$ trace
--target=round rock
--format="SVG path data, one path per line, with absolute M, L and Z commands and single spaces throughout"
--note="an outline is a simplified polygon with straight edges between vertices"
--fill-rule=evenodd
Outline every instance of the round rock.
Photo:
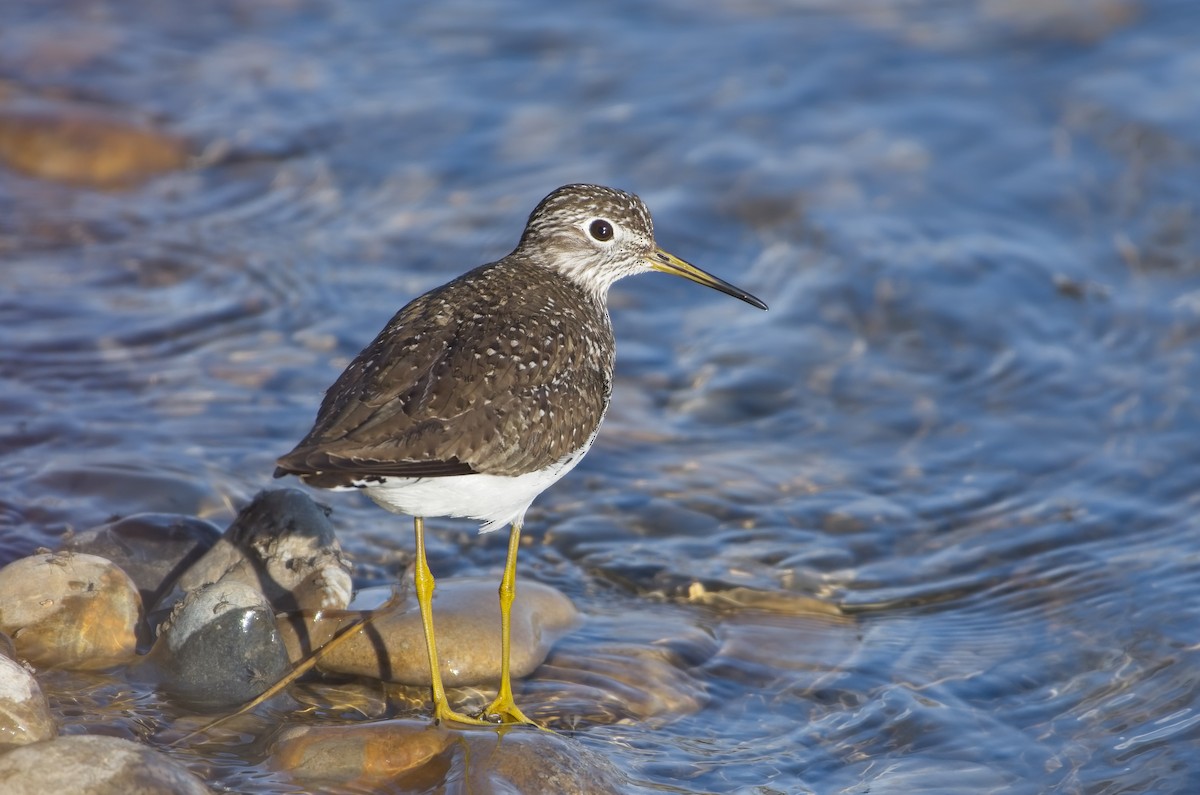
M 455 733 L 423 721 L 394 720 L 368 723 L 293 728 L 283 733 L 272 749 L 270 763 L 273 769 L 286 771 L 295 779 L 310 787 L 317 784 L 335 784 L 373 789 L 382 784 L 414 775 L 444 752 L 455 739 Z
M 34 795 L 84 793 L 92 795 L 210 795 L 210 790 L 191 772 L 158 751 L 125 739 L 95 735 L 76 735 L 24 746 L 0 756 L 0 791 L 8 795 Z
M 57 730 L 48 702 L 31 672 L 14 660 L 0 656 L 0 752 L 19 746 L 50 739 L 56 736 Z
M 0 570 L 0 630 L 10 635 L 19 656 L 38 666 L 84 669 L 101 669 L 126 661 L 135 654 L 136 631 L 141 615 L 141 603 L 137 588 L 128 575 L 110 561 L 93 555 L 63 552 L 36 555 L 14 561 Z
M 276 628 L 274 612 L 258 590 L 246 584 L 235 581 L 210 585 L 189 593 L 160 628 L 160 635 L 141 667 L 141 674 L 156 681 L 175 698 L 196 709 L 219 709 L 243 703 L 260 694 L 290 669 L 287 654 Z
M 469 750 L 458 761 L 465 767 L 460 780 L 472 782 L 471 792 L 480 795 L 499 795 L 518 792 L 524 795 L 608 795 L 632 790 L 632 782 L 604 757 L 575 741 L 553 733 L 528 729 L 506 732 L 472 731 L 462 733 Z
M 131 123 L 127 114 L 115 114 L 103 109 L 78 103 L 25 99 L 0 108 L 0 161 L 11 168 L 34 177 L 101 188 L 125 187 L 161 173 L 183 168 L 189 155 L 188 148 L 183 140 L 147 125 Z
M 496 580 L 477 578 L 446 579 L 437 583 L 433 604 L 437 644 L 443 680 L 447 687 L 495 683 L 500 674 L 501 632 Z M 428 685 L 430 674 L 422 624 L 416 600 L 372 619 L 369 632 L 362 632 L 319 659 L 318 667 L 327 672 L 373 677 L 408 685 Z M 523 582 L 518 585 L 511 613 L 511 674 L 515 679 L 529 675 L 542 663 L 555 641 L 578 623 L 578 613 L 568 598 L 557 589 L 537 583 Z M 359 596 L 369 598 L 369 591 Z
M 632 783 L 604 758 L 573 740 L 527 727 L 516 727 L 505 730 L 479 729 L 450 730 L 421 721 L 393 720 L 370 723 L 292 729 L 285 732 L 272 749 L 270 767 L 284 771 L 314 792 L 331 785 L 366 791 L 458 791 L 450 782 L 470 782 L 470 792 L 481 794 L 520 793 L 524 795 L 607 795 L 630 790 Z

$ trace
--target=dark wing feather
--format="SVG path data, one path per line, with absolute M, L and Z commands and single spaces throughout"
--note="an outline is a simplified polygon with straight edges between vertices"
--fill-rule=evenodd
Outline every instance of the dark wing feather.
M 503 262 L 479 269 L 419 298 L 403 308 L 328 390 L 312 430 L 296 449 L 279 459 L 276 475 L 298 474 L 314 485 L 339 485 L 370 476 L 429 477 L 476 473 L 512 475 L 547 466 L 584 445 L 601 420 L 610 393 L 611 331 L 603 306 L 568 283 L 550 285 L 552 301 L 547 303 L 544 284 L 536 301 L 512 282 L 520 277 L 545 279 L 545 273 L 515 272 Z M 591 334 L 584 334 L 563 315 L 586 315 Z

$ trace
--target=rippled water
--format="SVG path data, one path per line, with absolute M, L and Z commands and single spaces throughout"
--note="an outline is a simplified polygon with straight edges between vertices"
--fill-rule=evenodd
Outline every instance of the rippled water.
M 580 703 L 577 738 L 655 792 L 1190 792 L 1200 789 L 1198 447 L 1200 299 L 1200 11 L 1186 0 L 756 2 L 612 4 L 576 11 L 556 3 L 77 3 L 65 8 L 9 4 L 0 13 L 0 73 L 26 92 L 81 98 L 138 110 L 195 141 L 205 164 L 123 191 L 97 192 L 0 173 L 0 418 L 0 555 L 6 561 L 115 515 L 157 510 L 224 519 L 269 481 L 273 460 L 306 431 L 322 391 L 397 308 L 417 293 L 511 249 L 535 201 L 562 182 L 597 181 L 639 192 L 655 213 L 660 243 L 765 298 L 769 314 L 660 275 L 622 282 L 611 296 L 620 349 L 615 402 L 593 453 L 530 512 L 521 575 L 562 587 L 588 618 L 524 689 L 535 708 L 563 667 L 594 666 L 598 698 L 618 692 L 622 660 L 661 654 L 658 717 L 610 724 L 586 720 L 627 706 Z M 328 495 L 343 542 L 357 557 L 360 585 L 388 582 L 410 547 L 408 524 L 352 496 Z M 498 573 L 504 540 L 442 521 L 429 553 L 438 575 Z M 237 757 L 204 760 L 217 784 L 273 792 L 278 782 Z M 804 594 L 843 606 L 847 620 L 810 614 Z

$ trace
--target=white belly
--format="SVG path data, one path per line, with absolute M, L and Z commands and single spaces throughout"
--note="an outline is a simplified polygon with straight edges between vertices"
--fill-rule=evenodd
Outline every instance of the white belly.
M 578 464 L 595 439 L 594 433 L 584 447 L 558 461 L 546 469 L 517 476 L 503 476 L 484 474 L 473 474 L 411 479 L 388 478 L 384 483 L 372 482 L 357 485 L 375 502 L 389 511 L 420 517 L 461 517 L 485 521 L 479 532 L 489 532 L 507 525 L 523 521 L 524 514 L 536 496 L 564 476 Z

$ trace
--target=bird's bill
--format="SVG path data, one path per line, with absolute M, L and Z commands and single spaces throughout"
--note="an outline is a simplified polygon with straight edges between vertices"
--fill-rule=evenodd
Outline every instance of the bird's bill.
M 747 292 L 706 272 L 699 268 L 657 247 L 646 259 L 647 264 L 654 270 L 682 277 L 732 296 L 765 311 L 768 307 L 764 302 Z

